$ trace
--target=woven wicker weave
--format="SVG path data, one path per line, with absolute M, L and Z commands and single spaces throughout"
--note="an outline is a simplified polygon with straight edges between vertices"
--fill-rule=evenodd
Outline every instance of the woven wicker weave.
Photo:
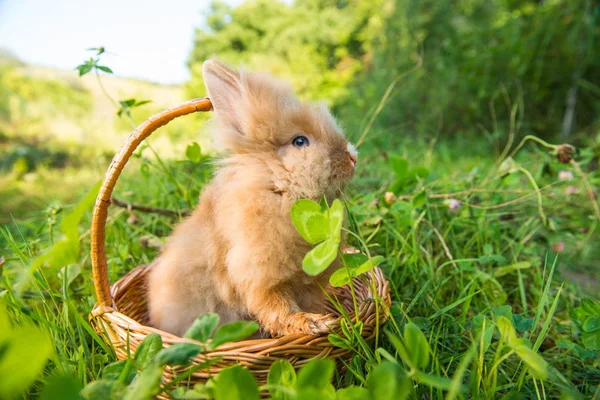
M 141 142 L 157 129 L 175 118 L 195 112 L 213 110 L 209 98 L 191 100 L 151 117 L 131 133 L 127 141 L 111 163 L 99 192 L 93 212 L 91 232 L 91 256 L 95 288 L 98 302 L 92 311 L 90 318 L 96 331 L 112 345 L 120 359 L 127 359 L 127 346 L 133 352 L 148 333 L 156 332 L 162 336 L 164 346 L 187 341 L 191 341 L 145 325 L 148 321 L 146 290 L 146 276 L 152 265 L 146 265 L 135 268 L 110 287 L 108 282 L 107 263 L 105 249 L 105 228 L 112 191 L 122 170 L 133 152 Z M 279 359 L 287 359 L 297 368 L 314 358 L 331 357 L 349 359 L 349 350 L 338 348 L 331 344 L 326 335 L 318 336 L 293 334 L 278 338 L 247 340 L 223 345 L 194 359 L 195 364 L 211 359 L 222 358 L 218 362 L 193 374 L 190 379 L 192 383 L 204 381 L 224 368 L 239 363 L 247 367 L 256 377 L 259 382 L 264 384 L 271 364 Z M 354 279 L 353 284 L 358 305 L 358 319 L 364 323 L 362 335 L 367 342 L 374 338 L 380 325 L 386 320 L 390 304 L 389 286 L 381 270 L 376 268 L 368 276 Z M 352 319 L 356 320 L 351 292 L 347 286 L 331 290 L 331 294 L 341 303 Z M 177 372 L 167 368 L 165 377 L 168 381 Z M 339 317 L 339 312 L 330 304 L 328 310 Z

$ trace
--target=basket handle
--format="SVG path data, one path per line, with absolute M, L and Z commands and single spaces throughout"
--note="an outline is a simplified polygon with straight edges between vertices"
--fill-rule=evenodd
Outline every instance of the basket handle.
M 110 307 L 112 306 L 112 299 L 109 286 L 105 245 L 105 228 L 110 200 L 113 190 L 122 170 L 132 154 L 143 140 L 150 136 L 154 131 L 178 117 L 200 111 L 211 111 L 213 107 L 209 98 L 199 98 L 182 103 L 152 116 L 139 126 L 131 133 L 119 152 L 114 157 L 105 176 L 94 206 L 90 236 L 91 236 L 91 256 L 94 284 L 98 303 Z

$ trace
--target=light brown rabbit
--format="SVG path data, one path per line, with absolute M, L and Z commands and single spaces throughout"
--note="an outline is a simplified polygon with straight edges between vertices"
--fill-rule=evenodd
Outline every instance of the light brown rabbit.
M 327 283 L 330 273 L 326 272 L 316 277 L 308 276 L 301 268 L 303 256 L 313 247 L 299 235 L 291 221 L 290 210 L 296 199 L 307 198 L 319 201 L 325 196 L 329 202 L 339 196 L 344 185 L 353 175 L 357 154 L 324 104 L 307 104 L 299 101 L 289 86 L 267 75 L 234 70 L 212 59 L 204 63 L 202 70 L 205 84 L 214 107 L 213 125 L 215 137 L 228 152 L 219 163 L 214 179 L 204 190 L 195 211 L 176 228 L 149 275 L 149 308 L 151 325 L 181 336 L 201 313 L 214 312 L 220 315 L 222 323 L 251 318 L 257 320 L 265 332 L 277 336 L 293 333 L 318 334 L 326 332 L 334 319 L 331 315 L 325 315 L 323 288 Z

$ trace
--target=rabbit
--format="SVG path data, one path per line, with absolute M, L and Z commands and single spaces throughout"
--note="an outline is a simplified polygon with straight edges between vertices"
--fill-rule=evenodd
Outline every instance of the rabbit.
M 181 336 L 201 313 L 213 312 L 219 315 L 221 324 L 242 319 L 255 319 L 265 334 L 275 337 L 293 333 L 316 335 L 328 332 L 335 322 L 334 316 L 325 313 L 325 288 L 332 269 L 314 277 L 306 274 L 302 269 L 303 256 L 313 247 L 300 236 L 292 222 L 290 210 L 295 201 L 301 198 L 331 201 L 340 196 L 345 185 L 353 176 L 358 154 L 323 103 L 302 103 L 294 94 L 290 86 L 269 75 L 233 69 L 215 60 L 207 60 L 202 67 L 203 79 L 214 109 L 214 116 L 210 122 L 215 139 L 226 152 L 218 163 L 213 180 L 202 191 L 197 208 L 177 226 L 151 268 L 148 279 L 148 299 L 150 323 L 156 328 Z

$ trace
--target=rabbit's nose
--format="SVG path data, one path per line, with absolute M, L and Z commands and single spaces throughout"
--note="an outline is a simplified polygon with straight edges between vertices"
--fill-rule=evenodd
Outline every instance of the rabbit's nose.
M 357 162 L 358 153 L 356 149 L 352 143 L 348 142 L 346 147 L 346 151 L 352 163 L 353 167 L 355 167 Z
M 356 155 L 354 155 L 350 153 L 348 153 L 349 158 L 353 166 L 354 167 L 355 167 L 357 162 L 357 158 Z

